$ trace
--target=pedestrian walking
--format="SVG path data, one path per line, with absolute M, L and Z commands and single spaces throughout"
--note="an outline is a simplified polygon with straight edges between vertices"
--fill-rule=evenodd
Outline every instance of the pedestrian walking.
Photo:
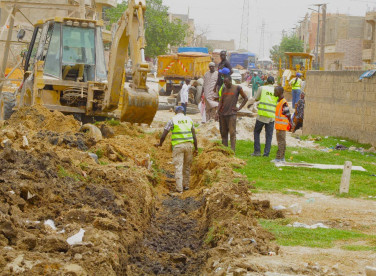
M 232 79 L 230 75 L 225 75 L 224 80 L 224 87 L 222 92 L 221 99 L 219 103 L 217 116 L 219 117 L 220 129 L 222 140 L 222 144 L 228 148 L 228 137 L 230 134 L 231 148 L 235 153 L 236 137 L 236 125 L 237 111 L 241 110 L 247 102 L 248 98 L 241 86 L 236 85 L 232 84 Z M 239 95 L 242 95 L 243 100 L 240 106 L 238 108 L 237 105 Z
M 215 101 L 216 95 L 215 88 L 218 78 L 218 71 L 215 71 L 215 63 L 210 61 L 209 66 L 209 71 L 206 72 L 204 76 L 203 89 L 203 97 L 205 105 L 206 113 L 206 121 L 208 121 L 215 118 L 216 111 L 218 106 L 218 103 L 219 102 Z
M 288 83 L 291 85 L 292 89 L 292 108 L 296 109 L 296 104 L 300 98 L 302 81 L 301 77 L 302 75 L 301 73 L 297 73 L 295 78 L 294 78 Z
M 227 59 L 227 55 L 226 51 L 221 51 L 220 53 L 220 57 L 221 61 L 218 65 L 218 69 L 219 75 L 218 73 L 218 78 L 216 86 L 216 92 L 219 91 L 219 90 L 223 84 L 223 73 L 221 73 L 221 70 L 225 68 L 227 68 L 229 71 L 230 76 L 233 73 L 231 64 L 230 63 Z
M 276 134 L 278 146 L 278 150 L 275 158 L 272 162 L 285 162 L 286 140 L 286 135 L 287 131 L 291 128 L 290 122 L 291 116 L 289 107 L 287 102 L 284 96 L 284 91 L 283 87 L 279 86 L 274 89 L 274 96 L 278 97 L 278 102 L 276 107 L 275 116 L 275 124 Z
M 265 138 L 266 136 L 264 152 L 263 156 L 268 157 L 270 153 L 271 145 L 273 134 L 274 127 L 275 115 L 276 106 L 278 101 L 278 97 L 274 96 L 274 87 L 273 85 L 275 81 L 273 76 L 268 76 L 266 85 L 259 87 L 254 100 L 259 101 L 258 110 L 258 114 L 254 130 L 254 151 L 251 156 L 261 156 L 260 135 L 263 127 L 265 127 Z
M 261 87 L 264 83 L 258 75 L 258 72 L 255 71 L 253 74 L 253 76 L 251 80 L 252 90 L 252 97 L 254 97 L 260 85 Z
M 184 115 L 186 115 L 187 106 L 188 102 L 189 93 L 190 85 L 190 80 L 188 79 L 186 79 L 184 83 L 180 92 L 180 96 L 181 106 L 183 106 L 184 110 Z
M 183 106 L 177 106 L 175 110 L 176 115 L 167 123 L 165 127 L 159 143 L 155 144 L 156 147 L 161 147 L 170 130 L 172 133 L 171 141 L 173 149 L 172 153 L 173 159 L 173 163 L 175 167 L 175 172 L 176 188 L 177 192 L 181 193 L 185 190 L 189 190 L 190 173 L 193 156 L 193 146 L 194 148 L 194 154 L 197 154 L 198 149 L 197 146 L 197 140 L 194 127 L 193 122 L 191 118 L 183 114 L 184 110 Z
M 303 126 L 304 115 L 305 101 L 305 93 L 303 92 L 301 92 L 300 99 L 297 104 L 294 115 L 293 114 L 292 125 L 292 131 L 293 133 L 300 128 L 304 127 Z

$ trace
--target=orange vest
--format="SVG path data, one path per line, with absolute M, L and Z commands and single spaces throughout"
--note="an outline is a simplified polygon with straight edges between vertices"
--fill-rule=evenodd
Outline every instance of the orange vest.
M 283 105 L 288 102 L 285 100 L 287 99 L 281 99 L 283 100 L 279 101 L 276 107 L 275 118 L 275 129 L 278 130 L 282 130 L 286 131 L 290 130 L 290 123 L 288 117 L 282 114 Z

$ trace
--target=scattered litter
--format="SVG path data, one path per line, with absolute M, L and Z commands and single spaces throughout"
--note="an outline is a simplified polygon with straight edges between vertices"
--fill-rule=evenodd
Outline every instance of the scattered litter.
M 320 151 L 327 152 L 331 152 L 334 150 L 330 148 L 326 148 L 324 149 L 320 149 Z
M 60 230 L 62 231 L 60 231 L 56 233 L 61 234 L 65 233 L 65 229 Z
M 67 243 L 70 245 L 73 245 L 82 243 L 83 235 L 84 237 L 85 230 L 81 228 L 79 231 L 79 232 L 72 236 L 67 239 Z
M 28 224 L 38 224 L 41 222 L 39 221 L 34 221 L 26 220 L 24 221 Z
M 369 176 L 373 176 L 376 177 L 376 174 L 372 174 Z
M 330 228 L 322 223 L 317 223 L 312 225 L 308 225 L 303 223 L 298 222 L 294 222 L 291 226 L 291 224 L 286 225 L 289 227 L 301 228 L 312 229 L 323 228 L 327 229 Z
M 346 142 L 346 140 L 339 140 L 342 142 Z
M 293 151 L 290 153 L 294 154 L 298 154 L 300 152 L 296 151 Z
M 329 136 L 325 136 L 325 139 L 329 138 L 327 137 Z
M 99 164 L 98 156 L 94 153 L 89 152 L 88 155 L 92 158 L 93 158 L 96 163 Z
M 8 192 L 11 194 L 15 194 L 16 193 L 12 190 Z
M 337 150 L 348 150 L 348 147 L 344 146 L 345 145 L 339 144 L 337 143 L 336 147 L 334 148 Z
M 309 198 L 309 200 L 308 198 L 306 202 L 308 203 L 312 203 L 315 202 L 315 198 Z
M 231 237 L 228 242 L 228 243 L 230 246 L 234 238 L 232 237 Z
M 48 227 L 52 228 L 52 230 L 57 230 L 57 229 L 53 220 L 49 219 L 45 221 L 44 224 L 45 225 L 50 226 Z
M 275 256 L 277 254 L 275 252 L 271 251 L 267 253 L 269 254 L 267 255 L 271 256 Z
M 275 210 L 282 210 L 286 209 L 286 207 L 282 205 L 279 205 L 271 207 Z
M 23 136 L 22 148 L 26 148 L 25 149 L 29 147 L 29 143 L 27 137 L 25 136 Z
M 300 214 L 302 211 L 302 209 L 300 205 L 296 203 L 291 205 L 290 205 L 288 209 L 292 214 L 297 215 L 295 214 Z

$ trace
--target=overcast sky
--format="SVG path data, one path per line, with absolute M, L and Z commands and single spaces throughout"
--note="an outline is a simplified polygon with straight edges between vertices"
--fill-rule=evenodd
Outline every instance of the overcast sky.
M 264 45 L 264 55 L 268 57 L 271 46 L 279 43 L 282 35 L 282 30 L 291 31 L 298 22 L 307 12 L 311 12 L 308 8 L 318 9 L 312 4 L 327 3 L 329 13 L 342 13 L 351 15 L 364 16 L 367 10 L 372 10 L 376 8 L 376 0 L 325 0 L 321 1 L 315 0 L 248 0 L 249 4 L 248 50 L 257 53 L 261 56 L 260 47 L 261 28 L 263 20 L 265 22 Z M 217 39 L 226 40 L 235 39 L 237 48 L 239 44 L 244 0 L 163 0 L 164 5 L 169 6 L 171 13 L 187 14 L 189 9 L 189 17 L 194 19 L 196 28 L 199 32 L 206 31 L 208 39 Z

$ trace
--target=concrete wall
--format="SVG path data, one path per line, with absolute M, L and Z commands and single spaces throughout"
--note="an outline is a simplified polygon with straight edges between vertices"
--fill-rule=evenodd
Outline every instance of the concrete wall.
M 376 146 L 376 76 L 370 79 L 365 79 L 361 82 L 357 82 L 363 71 L 337 71 L 333 72 L 325 71 L 309 71 L 307 74 L 306 99 L 304 126 L 303 134 L 311 134 L 344 137 L 363 143 L 369 143 Z

